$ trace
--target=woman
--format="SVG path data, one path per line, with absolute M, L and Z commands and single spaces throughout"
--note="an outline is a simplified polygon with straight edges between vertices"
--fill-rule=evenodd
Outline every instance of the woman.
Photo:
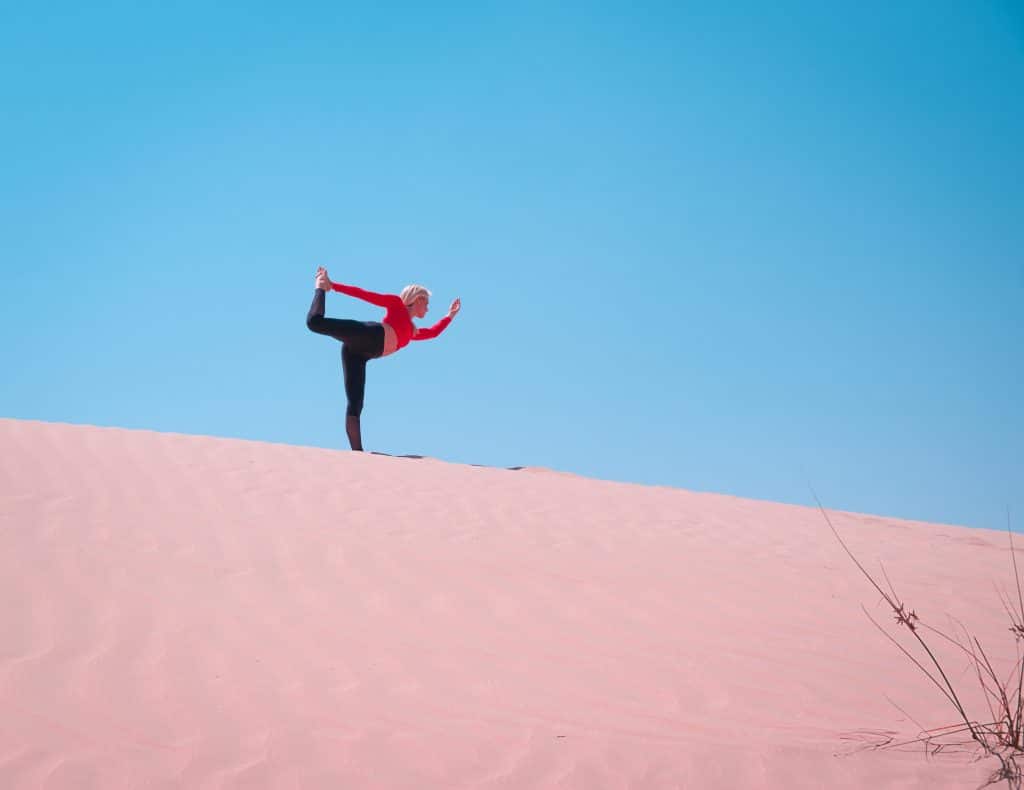
M 364 397 L 366 364 L 369 360 L 391 354 L 408 344 L 412 340 L 424 340 L 436 337 L 448 326 L 461 307 L 460 298 L 453 301 L 447 315 L 428 329 L 416 328 L 411 319 L 424 317 L 428 309 L 430 292 L 421 285 L 410 285 L 403 289 L 400 295 L 380 294 L 330 281 L 326 269 L 318 267 L 316 274 L 316 288 L 312 304 L 307 317 L 307 327 L 314 332 L 330 336 L 342 343 L 341 354 L 345 388 L 348 401 L 346 416 L 346 430 L 352 451 L 362 451 L 360 420 Z M 329 289 L 364 300 L 387 310 L 382 322 L 365 322 L 346 319 L 325 318 L 325 295 Z

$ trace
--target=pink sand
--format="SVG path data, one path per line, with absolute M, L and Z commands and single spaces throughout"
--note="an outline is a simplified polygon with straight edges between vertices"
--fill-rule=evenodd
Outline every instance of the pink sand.
M 248 441 L 0 419 L 0 788 L 758 788 L 977 787 L 996 766 L 964 754 L 863 750 L 874 733 L 914 738 L 919 728 L 888 701 L 887 695 L 926 728 L 956 722 L 950 706 L 867 620 L 862 603 L 889 629 L 891 618 L 813 509 L 682 490 L 605 482 L 537 470 L 512 471 Z M 832 520 L 870 568 L 882 561 L 901 596 L 922 616 L 943 627 L 947 613 L 964 619 L 1007 672 L 1016 655 L 994 584 L 1010 585 L 1012 572 L 1005 533 L 836 512 Z M 964 659 L 945 651 L 969 700 L 980 700 Z

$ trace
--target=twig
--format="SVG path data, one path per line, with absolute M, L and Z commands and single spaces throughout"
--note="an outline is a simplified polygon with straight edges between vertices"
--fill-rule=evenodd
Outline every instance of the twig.
M 1004 778 L 1013 786 L 1020 787 L 1021 771 L 1015 760 L 1024 752 L 1024 658 L 1021 654 L 1021 642 L 1024 638 L 1024 590 L 1016 560 L 1008 509 L 1007 515 L 1011 554 L 1018 595 L 1018 609 L 1014 612 L 1009 597 L 996 590 L 1012 625 L 1011 630 L 1016 638 L 1017 662 L 1005 682 L 999 678 L 981 643 L 961 621 L 955 621 L 963 631 L 966 645 L 960 641 L 925 623 L 900 600 L 882 562 L 878 563 L 889 590 L 888 594 L 854 555 L 830 519 L 812 486 L 811 492 L 829 528 L 851 560 L 891 608 L 899 625 L 906 626 L 930 660 L 942 682 L 920 661 L 875 621 L 863 605 L 862 609 L 873 625 L 917 666 L 957 710 L 963 723 L 927 731 L 889 697 L 890 702 L 915 723 L 922 734 L 921 738 L 896 744 L 885 743 L 886 749 L 922 742 L 927 754 L 935 755 L 953 744 L 936 742 L 965 731 L 986 754 L 999 758 L 1002 769 L 993 777 Z M 971 720 L 961 702 L 951 681 L 937 657 L 922 635 L 924 631 L 942 638 L 956 646 L 970 658 L 976 676 L 993 720 L 984 724 Z M 1011 678 L 1017 674 L 1016 699 L 1011 696 Z M 993 703 L 1001 710 L 998 716 Z

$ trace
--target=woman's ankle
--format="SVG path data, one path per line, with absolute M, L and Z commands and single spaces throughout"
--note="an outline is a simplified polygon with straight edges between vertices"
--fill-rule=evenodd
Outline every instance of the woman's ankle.
M 361 437 L 360 416 L 346 415 L 346 431 L 350 444 L 352 451 L 363 451 Z

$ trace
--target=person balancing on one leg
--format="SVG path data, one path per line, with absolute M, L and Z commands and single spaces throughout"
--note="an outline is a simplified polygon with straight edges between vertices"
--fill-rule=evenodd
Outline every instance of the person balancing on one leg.
M 450 323 L 461 307 L 460 298 L 453 301 L 446 316 L 429 328 L 416 328 L 411 319 L 424 317 L 429 307 L 430 291 L 420 285 L 409 285 L 402 290 L 400 295 L 374 293 L 360 288 L 331 282 L 325 267 L 318 267 L 315 280 L 316 288 L 306 322 L 311 331 L 331 337 L 342 342 L 341 357 L 347 402 L 346 419 L 346 431 L 352 451 L 362 451 L 360 420 L 364 400 L 366 365 L 369 360 L 389 355 L 404 347 L 412 340 L 425 340 L 437 337 Z M 382 322 L 368 322 L 324 317 L 327 290 L 334 290 L 386 309 Z

